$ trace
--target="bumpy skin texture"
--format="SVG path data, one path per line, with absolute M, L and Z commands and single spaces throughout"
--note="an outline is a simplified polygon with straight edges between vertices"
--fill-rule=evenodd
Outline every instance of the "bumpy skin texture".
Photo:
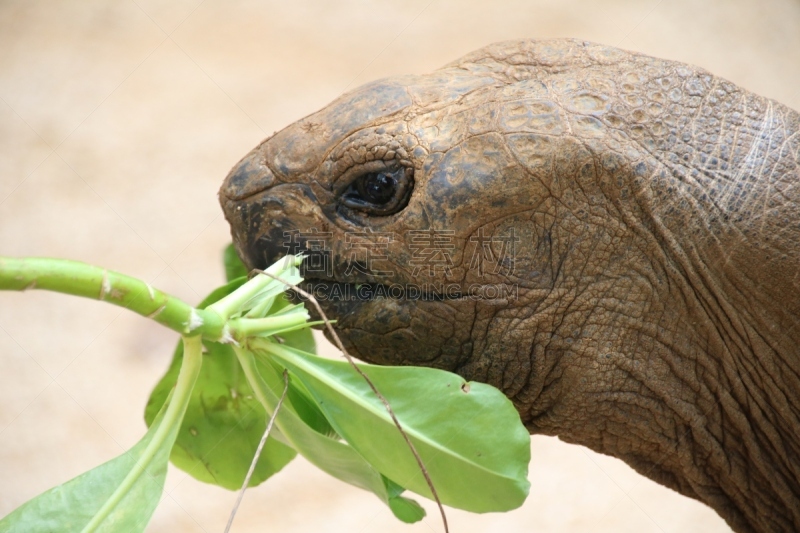
M 497 386 L 511 398 L 531 432 L 547 434 L 621 458 L 644 475 L 713 507 L 737 531 L 800 531 L 800 116 L 794 111 L 694 67 L 576 40 L 523 41 L 489 45 L 431 74 L 390 78 L 361 87 L 264 141 L 231 170 L 219 196 L 240 255 L 250 267 L 262 268 L 286 252 L 284 232 L 328 231 L 336 283 L 441 283 L 517 287 L 517 298 L 420 300 L 394 299 L 324 302 L 349 348 L 362 359 L 379 363 L 437 366 Z M 342 206 L 342 188 L 383 162 L 415 171 L 407 207 L 389 216 L 372 216 Z M 410 230 L 450 230 L 452 268 L 414 273 Z M 482 269 L 471 264 L 478 236 L 507 234 L 512 226 L 518 239 L 512 264 Z M 365 272 L 345 272 L 354 252 L 347 233 L 368 231 L 395 235 Z

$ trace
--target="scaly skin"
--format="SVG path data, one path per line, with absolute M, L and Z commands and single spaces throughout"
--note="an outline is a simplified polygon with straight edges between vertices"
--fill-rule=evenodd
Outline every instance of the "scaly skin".
M 737 531 L 800 531 L 800 301 L 800 114 L 778 103 L 755 95 L 695 67 L 574 40 L 495 43 L 428 75 L 389 78 L 357 89 L 261 143 L 232 170 L 221 190 L 221 201 L 240 255 L 250 267 L 263 267 L 284 253 L 284 231 L 327 231 L 334 275 L 321 277 L 349 283 L 448 283 L 464 294 L 469 286 L 507 288 L 500 298 L 378 299 L 324 302 L 349 348 L 364 361 L 437 366 L 499 387 L 513 400 L 530 432 L 548 434 L 621 458 L 644 475 L 711 506 Z M 379 217 L 343 206 L 342 188 L 387 162 L 393 168 L 413 168 L 413 189 L 405 209 Z M 411 230 L 438 230 L 452 265 L 414 273 L 421 247 Z M 378 243 L 366 272 L 346 271 L 351 258 L 366 260 L 364 246 L 352 246 L 352 233 L 367 231 L 392 233 L 391 243 L 375 234 L 360 239 Z M 517 240 L 513 255 L 502 244 L 511 227 Z M 495 236 L 491 255 L 475 238 Z

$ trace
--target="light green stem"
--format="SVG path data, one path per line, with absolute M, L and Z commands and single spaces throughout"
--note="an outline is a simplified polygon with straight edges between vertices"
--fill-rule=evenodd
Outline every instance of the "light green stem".
M 207 339 L 216 341 L 223 338 L 225 322 L 222 316 L 212 311 L 197 309 L 170 295 L 156 289 L 141 280 L 119 273 L 76 261 L 47 258 L 18 258 L 0 257 L 0 290 L 17 290 L 42 289 L 104 301 L 125 308 L 152 319 L 182 334 L 201 334 Z
M 299 326 L 306 326 L 309 317 L 307 312 L 293 313 L 288 314 L 256 319 L 250 319 L 246 318 L 230 320 L 230 327 L 232 331 L 236 331 L 237 338 L 244 338 L 272 331 L 284 331 Z
M 208 306 L 207 311 L 212 311 L 225 318 L 229 318 L 234 314 L 241 309 L 244 304 L 262 291 L 268 286 L 276 283 L 274 279 L 268 276 L 261 275 L 257 275 L 229 295 Z M 296 268 L 302 261 L 302 256 L 286 256 L 286 257 L 267 268 L 266 271 L 275 276 L 281 277 L 284 272 Z M 281 292 L 286 288 L 287 287 L 281 287 Z
M 96 530 L 126 495 L 138 478 L 144 473 L 170 433 L 181 423 L 202 365 L 202 341 L 200 336 L 183 337 L 184 349 L 184 356 L 177 382 L 166 411 L 153 437 L 143 452 L 137 463 L 101 508 L 84 528 L 82 533 L 90 533 Z
M 268 415 L 273 416 L 277 402 L 277 397 L 270 397 L 268 392 L 269 390 L 259 373 L 256 367 L 254 357 L 252 353 L 237 346 L 233 346 L 234 351 L 257 400 L 261 403 Z M 278 421 L 279 429 L 281 425 Z

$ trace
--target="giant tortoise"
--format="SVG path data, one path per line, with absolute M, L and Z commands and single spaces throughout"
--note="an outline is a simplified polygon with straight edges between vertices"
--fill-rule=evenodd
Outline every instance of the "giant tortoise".
M 306 285 L 315 291 L 350 351 L 367 362 L 435 366 L 499 387 L 513 401 L 530 432 L 551 435 L 622 459 L 642 474 L 713 507 L 737 532 L 800 531 L 800 115 L 782 104 L 754 94 L 698 68 L 578 40 L 522 40 L 489 45 L 427 75 L 392 77 L 360 87 L 262 142 L 231 171 L 219 194 L 239 254 L 249 268 L 262 268 L 284 254 L 306 250 Z

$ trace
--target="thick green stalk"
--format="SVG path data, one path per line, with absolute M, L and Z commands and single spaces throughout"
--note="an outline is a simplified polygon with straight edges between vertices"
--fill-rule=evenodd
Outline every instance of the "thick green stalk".
M 141 315 L 152 319 L 182 334 L 202 334 L 205 339 L 218 340 L 225 338 L 223 317 L 213 311 L 196 309 L 177 298 L 155 289 L 145 282 L 123 274 L 75 261 L 46 258 L 18 258 L 0 257 L 0 290 L 18 290 L 41 289 L 75 295 L 103 301 L 127 308 Z
M 87 525 L 83 528 L 83 533 L 90 533 L 96 531 L 103 522 L 127 494 L 136 481 L 146 470 L 169 434 L 181 423 L 202 365 L 202 342 L 199 336 L 183 337 L 184 355 L 180 371 L 175 388 L 163 417 L 152 439 L 148 444 L 138 462 Z

